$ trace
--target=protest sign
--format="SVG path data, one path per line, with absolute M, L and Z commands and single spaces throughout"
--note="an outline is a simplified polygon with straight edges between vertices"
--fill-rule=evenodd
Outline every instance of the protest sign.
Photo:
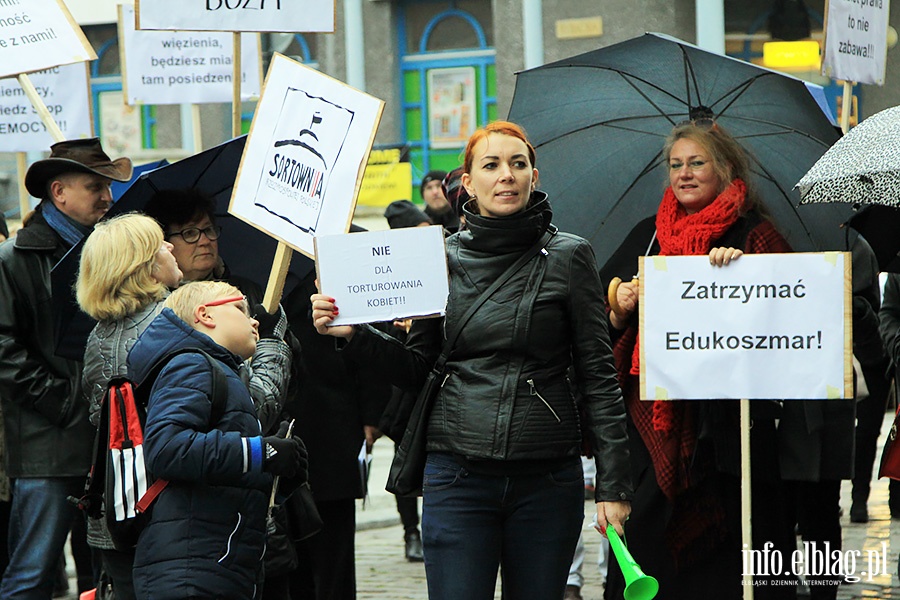
M 370 154 L 364 174 L 358 200 L 359 204 L 384 207 L 396 200 L 411 200 L 412 178 L 412 171 L 409 159 L 409 145 L 399 145 L 398 146 L 373 148 Z
M 87 63 L 78 63 L 51 68 L 30 74 L 30 80 L 66 139 L 73 139 L 91 137 L 93 132 L 88 69 Z M 23 89 L 15 78 L 0 80 L 0 152 L 16 152 L 45 151 L 56 141 L 48 131 L 37 110 L 32 106 Z
M 341 312 L 331 325 L 344 325 L 385 321 L 410 317 L 444 315 L 449 289 L 443 230 L 440 226 L 423 227 L 321 236 L 315 237 L 317 275 L 321 292 L 333 297 Z
M 120 4 L 119 27 L 120 50 L 125 96 L 127 104 L 171 104 L 231 102 L 233 94 L 233 68 L 234 52 L 232 34 L 217 32 L 195 33 L 187 32 L 139 31 L 134 28 L 134 7 Z M 242 34 L 241 39 L 242 68 L 241 97 L 244 101 L 259 98 L 262 76 L 258 34 Z
M 642 399 L 819 399 L 852 397 L 852 342 L 850 332 L 851 298 L 849 253 L 809 253 L 745 255 L 726 267 L 712 267 L 707 256 L 671 257 L 642 257 L 640 275 L 640 362 Z
M 279 54 L 274 55 L 253 120 L 232 194 L 229 212 L 309 256 L 315 256 L 313 239 L 316 235 L 343 233 L 349 229 L 364 168 L 383 108 L 384 102 Z
M 92 60 L 98 58 L 81 30 L 74 21 L 61 0 L 3 0 L 0 4 L 0 77 L 42 70 L 57 66 Z
M 334 33 L 335 0 L 135 0 L 138 18 L 137 29 L 201 31 L 242 31 L 265 32 L 315 32 Z
M 826 30 L 824 59 L 822 65 L 822 73 L 833 78 L 854 82 L 883 85 L 885 75 L 888 19 L 890 4 L 889 0 L 829 0 L 826 9 Z

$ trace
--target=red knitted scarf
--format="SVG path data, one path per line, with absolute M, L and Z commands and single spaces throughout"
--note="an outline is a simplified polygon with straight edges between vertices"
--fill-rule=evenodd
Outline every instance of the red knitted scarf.
M 743 211 L 746 198 L 746 184 L 740 179 L 734 179 L 729 186 L 708 205 L 699 211 L 689 215 L 675 196 L 670 185 L 666 189 L 656 217 L 656 234 L 660 247 L 660 255 L 701 255 L 709 252 L 713 241 L 718 239 L 732 226 Z M 639 346 L 636 345 L 630 373 L 635 375 L 639 375 Z
M 662 255 L 699 255 L 708 253 L 715 241 L 722 237 L 744 211 L 746 200 L 746 185 L 739 179 L 735 179 L 711 204 L 696 213 L 688 215 L 676 198 L 670 186 L 666 190 L 656 218 L 657 235 Z M 636 392 L 629 403 L 629 412 L 651 455 L 661 489 L 671 498 L 686 486 L 686 467 L 694 450 L 695 440 L 692 420 L 681 402 L 665 401 L 641 402 Z M 640 355 L 638 339 L 635 334 L 631 355 L 629 375 L 639 376 Z

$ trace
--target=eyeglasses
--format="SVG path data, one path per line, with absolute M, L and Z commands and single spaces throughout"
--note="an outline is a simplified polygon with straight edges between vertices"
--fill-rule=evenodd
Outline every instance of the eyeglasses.
M 219 238 L 221 231 L 221 226 L 211 225 L 203 229 L 200 229 L 195 227 L 187 228 L 177 232 L 173 232 L 166 235 L 167 239 L 176 236 L 181 236 L 186 243 L 192 244 L 199 241 L 201 233 L 205 235 L 210 241 L 214 241 Z
M 697 172 L 703 170 L 709 163 L 708 161 L 700 159 L 695 159 L 685 163 L 677 162 L 677 161 L 669 163 L 669 169 L 674 172 L 681 171 L 686 164 L 689 170 L 693 172 Z
M 219 306 L 231 303 L 243 302 L 243 304 L 240 308 L 247 318 L 251 318 L 248 302 L 246 296 L 232 296 L 210 301 L 199 306 L 202 307 L 208 307 Z M 195 323 L 199 322 L 199 319 L 195 319 Z
M 706 130 L 716 131 L 718 128 L 716 121 L 710 117 L 701 117 L 703 118 L 689 119 L 681 122 L 675 127 L 679 127 L 687 125 L 691 125 Z

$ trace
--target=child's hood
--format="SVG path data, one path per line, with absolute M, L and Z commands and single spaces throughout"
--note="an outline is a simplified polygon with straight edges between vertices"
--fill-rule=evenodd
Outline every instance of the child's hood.
M 144 331 L 128 354 L 127 362 L 129 378 L 139 384 L 147 375 L 160 358 L 183 348 L 197 348 L 222 362 L 237 372 L 242 362 L 239 357 L 213 341 L 209 336 L 194 329 L 177 316 L 171 309 L 165 308 Z

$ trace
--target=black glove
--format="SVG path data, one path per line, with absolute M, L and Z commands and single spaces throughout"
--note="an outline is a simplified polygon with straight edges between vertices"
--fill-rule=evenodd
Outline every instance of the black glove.
M 263 442 L 265 457 L 263 464 L 263 470 L 279 476 L 294 477 L 302 463 L 303 471 L 308 468 L 306 448 L 298 438 L 284 439 L 290 424 L 282 422 L 276 435 L 263 438 Z
M 283 340 L 287 326 L 287 321 L 285 313 L 281 305 L 279 304 L 277 312 L 273 314 L 268 313 L 262 304 L 256 304 L 253 308 L 253 318 L 259 322 L 258 332 L 261 339 L 267 338 Z

